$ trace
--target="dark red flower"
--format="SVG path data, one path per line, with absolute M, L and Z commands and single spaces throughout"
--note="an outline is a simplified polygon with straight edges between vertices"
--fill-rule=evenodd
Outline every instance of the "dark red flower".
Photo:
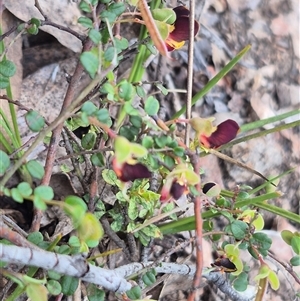
M 165 42 L 166 42 L 167 47 L 168 51 L 173 51 L 174 49 L 178 49 L 182 47 L 183 46 L 185 41 L 189 40 L 189 18 L 190 12 L 186 7 L 182 6 L 179 6 L 173 9 L 176 15 L 176 19 L 175 23 L 170 27 L 172 28 Z M 199 23 L 195 20 L 194 31 L 195 37 L 198 32 L 200 27 Z
M 124 182 L 133 181 L 137 179 L 150 178 L 152 174 L 151 173 L 146 166 L 141 163 L 130 164 L 126 162 L 119 166 L 116 162 L 117 161 L 113 160 L 113 168 L 117 176 L 120 180 Z
M 205 134 L 200 134 L 200 138 L 199 136 L 200 141 L 205 147 L 210 148 L 217 148 L 224 144 L 228 143 L 229 142 L 235 138 L 239 130 L 239 126 L 234 120 L 228 119 L 218 125 L 216 130 L 209 136 L 203 135 Z
M 181 183 L 176 179 L 169 178 L 164 185 L 161 191 L 161 195 L 160 199 L 162 202 L 169 201 L 171 197 L 172 198 L 175 200 L 178 200 L 181 196 L 189 191 L 187 185 L 183 183 Z
M 170 195 L 176 200 L 178 200 L 187 190 L 187 189 L 186 185 L 183 185 L 175 181 L 172 184 L 170 191 Z

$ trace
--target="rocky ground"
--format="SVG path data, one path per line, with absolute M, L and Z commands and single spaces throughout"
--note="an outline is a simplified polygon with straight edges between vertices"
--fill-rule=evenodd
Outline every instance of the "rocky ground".
M 251 50 L 239 65 L 222 80 L 218 84 L 193 110 L 193 115 L 205 117 L 214 116 L 218 123 L 228 118 L 236 120 L 240 125 L 259 119 L 275 116 L 299 107 L 300 97 L 299 4 L 297 0 L 251 1 L 215 0 L 207 0 L 201 12 L 201 1 L 197 0 L 196 7 L 196 17 L 202 26 L 195 42 L 194 91 L 196 92 L 247 44 L 252 44 Z M 66 73 L 72 74 L 76 62 L 78 45 L 57 33 L 52 33 L 61 42 L 54 42 L 50 35 L 40 34 L 33 40 L 24 38 L 22 50 L 16 43 L 16 54 L 12 54 L 14 59 L 19 58 L 18 49 L 22 51 L 23 58 L 19 70 L 23 70 L 23 76 L 19 73 L 19 79 L 14 83 L 15 95 L 25 107 L 37 109 L 50 123 L 58 114 L 67 85 L 65 78 Z M 300 193 L 299 185 L 300 173 L 300 126 L 236 145 L 226 154 L 248 165 L 266 176 L 274 176 L 295 167 L 292 173 L 282 178 L 279 184 L 279 189 L 285 195 L 274 202 L 287 210 L 299 213 Z M 205 179 L 216 182 L 229 189 L 234 189 L 237 185 L 246 184 L 254 187 L 261 183 L 261 179 L 238 167 L 210 155 L 202 159 L 202 166 L 205 171 Z M 152 62 L 146 75 L 149 80 L 162 80 L 168 89 L 185 89 L 187 73 L 187 47 L 172 54 L 175 60 L 160 59 Z M 186 300 L 186 291 L 191 284 L 171 276 L 159 288 L 160 300 Z M 293 300 L 293 292 L 297 287 L 293 280 L 280 269 L 283 281 L 281 289 L 276 293 L 269 291 L 265 300 L 280 301 Z M 160 99 L 166 119 L 184 105 L 185 94 L 174 92 Z M 292 225 L 284 220 L 274 218 L 271 214 L 265 213 L 267 230 L 275 239 L 282 229 L 296 229 L 299 225 Z M 205 285 L 198 300 L 227 300 L 214 286 Z M 282 261 L 289 259 L 289 253 L 281 251 L 284 246 L 278 237 L 272 251 Z M 21 19 L 26 14 L 23 10 L 7 1 L 7 8 L 13 14 L 6 17 L 15 23 L 13 15 Z M 66 24 L 75 24 L 77 11 L 74 3 L 67 1 L 63 5 L 70 5 L 68 16 L 64 16 Z M 179 237 L 168 237 L 162 242 L 156 242 L 157 254 L 176 243 Z M 177 258 L 194 260 L 192 250 L 186 249 Z M 135 40 L 135 29 L 129 28 L 124 34 Z M 33 156 L 43 160 L 43 145 Z M 19 110 L 19 123 L 22 128 L 24 111 Z M 205 258 L 211 259 L 211 250 L 208 245 Z M 23 136 L 24 141 L 29 139 L 24 126 Z M 299 114 L 287 121 L 299 120 Z M 82 88 L 88 79 L 83 78 Z M 60 170 L 56 166 L 55 173 Z M 63 155 L 63 149 L 58 156 Z M 70 48 L 63 47 L 61 43 Z

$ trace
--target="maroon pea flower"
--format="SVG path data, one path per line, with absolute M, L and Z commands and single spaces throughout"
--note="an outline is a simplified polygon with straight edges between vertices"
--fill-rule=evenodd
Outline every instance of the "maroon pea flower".
M 239 130 L 239 125 L 233 120 L 229 119 L 224 121 L 217 126 L 213 126 L 213 122 L 214 118 L 206 118 L 197 117 L 190 119 L 189 123 L 197 133 L 199 141 L 204 147 L 209 148 L 217 148 L 224 144 L 228 143 L 235 138 Z
M 170 26 L 171 28 L 168 36 L 166 40 L 165 40 L 168 51 L 172 51 L 180 48 L 184 45 L 185 41 L 189 40 L 189 18 L 190 12 L 186 7 L 182 6 L 178 6 L 173 9 L 176 15 L 176 20 L 174 24 Z M 200 27 L 199 23 L 195 20 L 194 31 L 195 37 L 198 32 Z
M 151 178 L 151 173 L 146 166 L 141 163 L 138 163 L 130 164 L 126 162 L 122 164 L 118 164 L 114 157 L 113 162 L 113 168 L 117 176 L 120 180 L 124 182 L 133 181 L 137 179 Z
M 229 142 L 235 138 L 239 130 L 239 126 L 238 125 L 234 120 L 229 119 L 219 124 L 214 132 L 209 136 L 203 135 L 205 134 L 200 135 L 200 141 L 205 147 L 210 148 L 217 148 L 224 144 L 225 144 Z

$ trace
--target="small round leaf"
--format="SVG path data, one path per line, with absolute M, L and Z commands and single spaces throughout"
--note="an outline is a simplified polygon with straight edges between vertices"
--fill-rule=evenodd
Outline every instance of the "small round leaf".
M 25 119 L 28 126 L 33 132 L 38 132 L 44 127 L 45 123 L 45 121 L 43 117 L 35 111 L 30 111 L 25 115 Z
M 34 195 L 38 196 L 44 200 L 49 201 L 53 199 L 54 195 L 54 193 L 52 187 L 42 185 L 37 187 L 34 190 Z
M 27 162 L 26 166 L 28 171 L 33 177 L 38 179 L 42 179 L 44 175 L 44 169 L 42 165 L 37 161 L 33 160 L 31 160 Z
M 71 276 L 65 275 L 61 278 L 62 293 L 65 295 L 70 296 L 74 294 L 77 288 L 79 283 L 79 279 Z
M 86 134 L 85 134 L 81 141 L 81 146 L 85 149 L 89 150 L 93 148 L 95 144 L 96 140 L 96 134 L 94 132 L 90 132 Z
M 153 116 L 157 114 L 159 109 L 159 103 L 157 99 L 152 96 L 149 96 L 145 102 L 145 110 L 148 115 Z
M 12 188 L 11 191 L 11 196 L 15 201 L 19 203 L 23 203 L 24 200 L 22 195 L 17 188 Z
M 62 289 L 62 288 L 59 282 L 55 280 L 52 280 L 52 279 L 48 281 L 46 286 L 50 294 L 56 296 L 60 294 Z
M 0 62 L 0 74 L 1 74 L 5 77 L 11 77 L 15 74 L 16 70 L 16 68 L 15 64 L 11 61 L 7 60 L 4 60 Z
M 0 176 L 3 176 L 8 168 L 9 168 L 10 164 L 10 159 L 9 157 L 4 151 L 0 150 Z
M 295 256 L 290 259 L 290 262 L 293 267 L 294 266 L 300 266 L 300 256 L 298 255 Z
M 29 197 L 32 193 L 33 190 L 32 189 L 29 183 L 25 182 L 22 182 L 18 184 L 17 188 L 19 192 L 20 192 L 23 197 Z
M 104 157 L 102 153 L 96 153 L 98 154 L 93 154 L 91 157 L 91 161 L 94 166 L 104 167 L 103 166 L 105 165 L 105 161 Z

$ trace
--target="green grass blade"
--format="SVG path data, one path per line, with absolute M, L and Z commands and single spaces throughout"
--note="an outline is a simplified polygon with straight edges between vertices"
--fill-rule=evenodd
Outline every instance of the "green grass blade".
M 232 59 L 221 71 L 206 84 L 204 88 L 199 91 L 192 99 L 192 105 L 193 105 L 198 101 L 214 87 L 218 82 L 221 79 L 233 68 L 250 49 L 252 47 L 248 44 L 244 49 L 237 54 L 237 56 Z M 179 118 L 180 116 L 186 112 L 186 106 L 183 106 L 183 108 L 175 114 L 172 118 L 173 119 Z
M 300 224 L 300 217 L 299 215 L 276 206 L 265 203 L 257 203 L 256 206 L 267 211 L 275 214 L 276 215 L 281 216 L 285 218 L 297 223 Z
M 265 125 L 276 122 L 281 121 L 283 121 L 282 120 L 295 115 L 300 114 L 300 110 L 298 109 L 296 109 L 279 115 L 264 119 L 255 121 L 250 123 L 245 124 L 240 127 L 240 131 L 243 132 L 245 132 L 262 127 Z

